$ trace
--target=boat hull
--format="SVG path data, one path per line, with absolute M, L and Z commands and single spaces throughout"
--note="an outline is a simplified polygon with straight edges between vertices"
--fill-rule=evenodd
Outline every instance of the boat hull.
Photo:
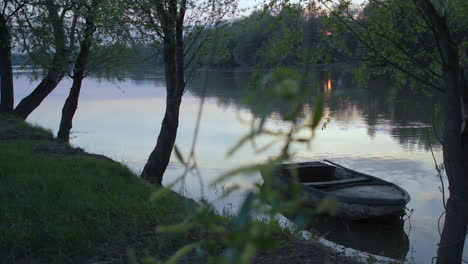
M 368 177 L 368 182 L 364 183 L 347 184 L 351 187 L 330 191 L 325 191 L 302 184 L 300 182 L 281 174 L 285 169 L 280 167 L 273 176 L 271 181 L 275 190 L 279 190 L 289 196 L 293 195 L 295 191 L 300 190 L 303 205 L 309 207 L 318 207 L 324 199 L 328 198 L 334 201 L 329 205 L 334 207 L 333 210 L 325 210 L 325 214 L 332 214 L 330 215 L 352 220 L 375 220 L 380 221 L 405 215 L 406 205 L 410 199 L 409 194 L 400 187 L 394 184 L 372 176 L 360 173 L 358 175 Z M 387 196 L 376 193 L 372 194 L 372 189 L 376 190 L 380 188 L 387 188 L 392 190 L 394 195 L 390 192 Z M 345 168 L 334 168 L 345 172 Z

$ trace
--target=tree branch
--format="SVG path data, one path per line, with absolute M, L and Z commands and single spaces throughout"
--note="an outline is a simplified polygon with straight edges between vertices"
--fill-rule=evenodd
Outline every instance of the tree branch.
M 330 12 L 333 15 L 358 39 L 361 43 L 371 50 L 378 56 L 380 57 L 392 66 L 396 68 L 402 72 L 424 84 L 437 90 L 442 92 L 446 91 L 440 87 L 429 82 L 420 77 L 413 73 L 405 69 L 390 59 L 388 58 L 364 40 L 363 40 L 361 36 L 355 32 L 349 24 L 338 14 L 334 11 L 327 5 L 324 2 L 324 5 Z
M 437 73 L 433 71 L 412 55 L 403 47 L 398 43 L 403 42 L 402 38 L 397 40 L 399 41 L 396 41 L 390 38 L 386 35 L 379 32 L 373 31 L 371 31 L 368 27 L 364 25 L 353 17 L 347 12 L 346 13 L 347 17 L 367 31 L 372 33 L 389 42 L 395 47 L 402 52 L 403 52 L 406 57 L 411 60 L 414 64 L 419 66 L 421 68 L 426 70 L 432 75 L 438 78 L 442 78 L 442 75 Z

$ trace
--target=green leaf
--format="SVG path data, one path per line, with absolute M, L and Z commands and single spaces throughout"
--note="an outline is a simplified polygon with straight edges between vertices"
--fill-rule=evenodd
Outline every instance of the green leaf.
M 244 201 L 237 217 L 236 217 L 234 225 L 236 229 L 241 229 L 245 227 L 251 220 L 251 215 L 253 202 L 257 195 L 253 193 L 249 193 Z
M 313 117 L 312 121 L 311 126 L 312 129 L 316 129 L 316 128 L 320 122 L 321 119 L 323 115 L 324 107 L 324 99 L 323 95 L 321 95 L 316 103 L 314 107 Z
M 256 149 L 256 153 L 260 153 L 264 152 L 273 146 L 277 143 L 278 143 L 278 140 L 274 140 L 265 145 L 261 147 Z
M 245 247 L 244 251 L 241 256 L 240 259 L 240 264 L 249 264 L 254 256 L 256 251 L 256 247 L 251 243 L 247 243 L 247 244 Z
M 224 251 L 221 261 L 222 264 L 228 264 L 235 263 L 234 260 L 235 262 L 238 258 L 239 253 L 235 250 L 231 248 L 229 248 L 225 250 Z
M 160 189 L 156 191 L 151 194 L 149 199 L 152 203 L 153 202 L 160 199 L 165 196 L 169 193 L 169 188 L 160 188 Z
M 179 183 L 185 179 L 184 177 L 178 177 L 175 181 L 168 185 L 167 185 L 163 188 L 161 188 L 156 191 L 152 193 L 149 199 L 152 202 L 162 198 L 172 192 L 171 189 L 172 188 Z
M 237 150 L 241 147 L 249 140 L 255 137 L 257 133 L 255 132 L 251 132 L 240 139 L 234 146 L 229 149 L 226 155 L 228 157 L 232 156 Z
M 181 163 L 185 164 L 185 162 L 183 156 L 181 152 L 177 146 L 178 145 L 174 145 L 174 150 L 177 158 Z
M 178 263 L 179 260 L 186 255 L 195 248 L 198 244 L 199 243 L 195 243 L 191 244 L 188 244 L 181 248 L 164 263 L 167 264 L 174 264 Z
M 337 201 L 336 198 L 332 197 L 326 197 L 326 198 L 322 200 L 317 208 L 317 213 L 321 214 L 322 213 L 326 213 L 331 215 L 335 215 L 336 213 L 337 206 L 336 205 Z
M 156 229 L 157 232 L 162 233 L 181 233 L 186 232 L 193 228 L 194 226 L 194 224 L 188 223 L 183 223 L 181 224 L 172 225 L 164 226 L 158 226 Z
M 257 172 L 261 170 L 265 165 L 266 164 L 253 164 L 255 165 L 250 165 L 242 167 L 237 168 L 220 175 L 212 184 L 211 182 L 211 186 L 214 186 L 226 180 L 227 179 L 239 174 L 244 173 L 248 173 Z
M 236 184 L 237 185 L 234 185 L 230 186 L 223 191 L 221 198 L 224 198 L 228 196 L 232 193 L 240 189 L 240 186 Z

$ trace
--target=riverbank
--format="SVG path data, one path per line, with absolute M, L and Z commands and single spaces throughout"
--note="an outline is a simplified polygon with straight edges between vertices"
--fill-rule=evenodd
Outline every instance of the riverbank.
M 210 231 L 198 229 L 181 234 L 169 234 L 155 232 L 157 227 L 181 222 L 194 212 L 198 206 L 192 201 L 170 191 L 153 203 L 149 198 L 156 190 L 139 178 L 125 166 L 104 156 L 87 153 L 81 149 L 57 142 L 51 132 L 15 119 L 0 116 L 0 263 L 124 263 L 129 262 L 128 256 L 134 255 L 139 259 L 145 256 L 151 256 L 157 259 L 166 259 L 184 245 L 210 236 Z M 255 263 L 351 263 L 354 261 L 339 256 L 334 252 L 316 243 L 300 240 L 288 234 L 279 234 L 279 247 L 256 255 Z M 191 254 L 189 263 L 206 263 L 207 257 Z M 229 225 L 229 220 L 213 215 L 217 220 Z

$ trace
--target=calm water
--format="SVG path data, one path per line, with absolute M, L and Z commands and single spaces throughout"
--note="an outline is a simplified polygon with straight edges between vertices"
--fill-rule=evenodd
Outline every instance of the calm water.
M 368 252 L 393 258 L 405 258 L 416 263 L 429 263 L 435 252 L 439 236 L 437 229 L 438 217 L 443 212 L 439 180 L 434 169 L 434 163 L 428 144 L 434 144 L 434 156 L 441 162 L 441 151 L 434 138 L 427 135 L 427 127 L 432 117 L 430 106 L 408 104 L 394 105 L 386 102 L 388 87 L 383 83 L 371 83 L 369 88 L 377 88 L 377 92 L 357 88 L 348 78 L 333 74 L 317 74 L 317 84 L 312 88 L 324 93 L 328 101 L 324 114 L 332 119 L 325 130 L 318 130 L 310 146 L 293 145 L 297 154 L 295 160 L 303 161 L 329 159 L 351 168 L 377 176 L 400 185 L 413 197 L 407 208 L 415 209 L 410 219 L 401 225 L 370 227 L 320 221 L 311 224 L 311 228 L 319 232 L 326 241 Z M 260 111 L 256 106 L 245 103 L 246 88 L 250 73 L 239 71 L 206 71 L 193 81 L 182 102 L 177 144 L 185 153 L 189 153 L 201 97 L 206 87 L 206 97 L 196 151 L 196 158 L 201 170 L 202 184 L 197 177 L 188 177 L 185 184 L 176 186 L 174 190 L 196 199 L 203 198 L 213 203 L 220 213 L 235 213 L 247 192 L 254 189 L 254 183 L 262 181 L 259 174 L 240 176 L 223 185 L 210 188 L 209 183 L 221 173 L 235 167 L 266 159 L 278 153 L 279 145 L 259 155 L 251 144 L 247 144 L 231 157 L 226 158 L 226 152 L 244 135 L 249 132 L 249 121 L 267 114 L 267 127 L 278 129 L 289 127 L 281 118 L 284 107 L 272 107 L 272 112 Z M 72 143 L 90 152 L 104 154 L 124 163 L 137 172 L 141 170 L 155 144 L 165 106 L 165 90 L 162 72 L 143 70 L 126 74 L 122 80 L 88 79 L 84 81 L 80 103 L 74 122 Z M 56 133 L 58 127 L 62 105 L 71 85 L 70 80 L 65 80 L 27 120 L 50 128 Z M 17 73 L 15 82 L 17 102 L 24 96 L 29 93 L 37 82 L 29 80 L 27 72 Z M 165 175 L 164 183 L 168 184 L 182 174 L 183 168 L 174 156 Z M 217 199 L 223 189 L 234 183 L 241 184 L 242 190 L 224 199 Z M 269 142 L 267 138 L 259 138 L 259 144 Z

